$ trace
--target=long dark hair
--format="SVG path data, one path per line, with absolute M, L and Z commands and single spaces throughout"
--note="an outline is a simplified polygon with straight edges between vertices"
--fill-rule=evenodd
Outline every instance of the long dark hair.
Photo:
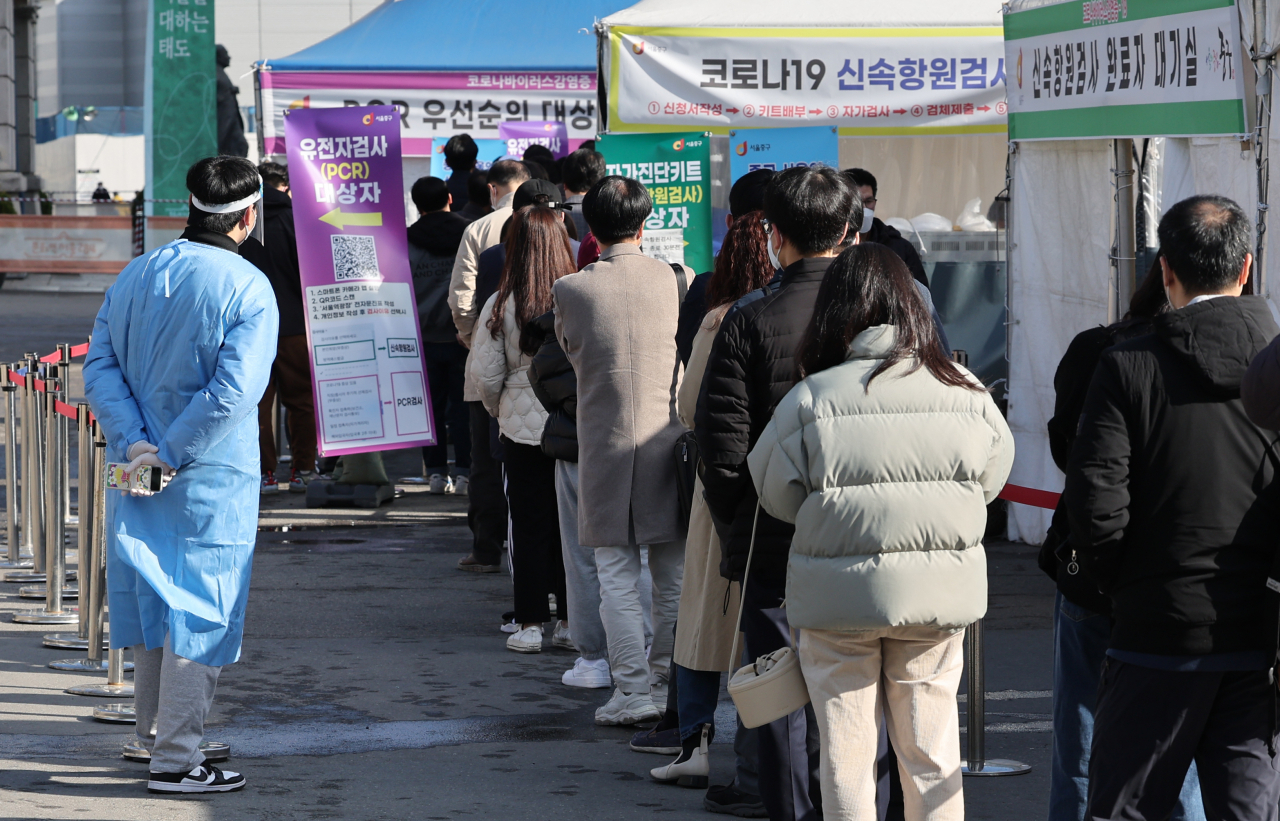
M 772 278 L 775 272 L 767 252 L 768 239 L 763 226 L 763 212 L 756 209 L 736 219 L 730 227 L 715 261 L 715 266 L 706 288 L 706 303 L 708 312 L 724 305 L 733 303 L 753 290 L 764 287 Z
M 893 251 L 882 245 L 870 243 L 854 245 L 840 254 L 831 265 L 818 291 L 815 310 L 795 358 L 802 378 L 842 363 L 847 359 L 850 343 L 866 329 L 881 325 L 893 325 L 896 330 L 895 346 L 868 378 L 867 391 L 871 380 L 904 359 L 914 360 L 907 373 L 912 373 L 924 366 L 942 384 L 981 391 L 985 389 L 965 374 L 943 354 L 932 319 L 907 267 Z
M 1150 319 L 1171 309 L 1163 284 L 1163 272 L 1158 249 L 1148 272 L 1131 297 L 1128 310 L 1122 319 Z
M 552 287 L 556 280 L 575 271 L 569 239 L 558 213 L 544 206 L 526 206 L 515 212 L 507 228 L 506 255 L 496 301 L 487 326 L 493 336 L 501 335 L 507 299 L 514 297 L 517 327 L 521 329 L 519 345 L 521 352 L 531 356 L 537 352 L 539 340 L 531 339 L 526 328 L 528 322 L 552 309 Z

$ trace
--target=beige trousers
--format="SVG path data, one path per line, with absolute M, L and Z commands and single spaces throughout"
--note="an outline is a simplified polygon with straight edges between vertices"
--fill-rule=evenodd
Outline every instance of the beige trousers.
M 889 739 L 897 754 L 903 786 L 906 821 L 962 821 L 964 816 L 957 693 L 963 667 L 963 631 L 953 633 L 925 627 L 903 627 L 853 632 L 800 630 L 799 657 L 821 733 L 821 782 L 823 811 L 826 821 L 876 821 L 875 763 L 880 720 L 885 720 Z

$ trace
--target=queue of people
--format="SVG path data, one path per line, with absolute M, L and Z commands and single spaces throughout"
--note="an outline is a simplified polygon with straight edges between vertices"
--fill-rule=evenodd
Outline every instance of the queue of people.
M 957 699 L 965 628 L 987 612 L 986 513 L 1014 463 L 1013 434 L 984 386 L 951 357 L 919 263 L 871 218 L 877 183 L 868 172 L 815 166 L 749 173 L 732 186 L 727 233 L 713 270 L 702 275 L 643 253 L 650 194 L 637 180 L 605 175 L 603 159 L 588 147 L 561 161 L 502 160 L 480 173 L 459 139 L 449 165 L 467 178 L 468 208 L 484 209 L 475 179 L 482 173 L 488 213 L 454 213 L 459 183 L 428 177 L 412 186 L 420 218 L 407 230 L 440 445 L 422 453 L 433 492 L 467 496 L 474 543 L 459 570 L 498 573 L 505 554 L 513 580 L 513 610 L 501 619 L 507 650 L 530 655 L 551 646 L 578 654 L 562 684 L 603 691 L 595 723 L 635 727 L 630 749 L 669 757 L 650 771 L 654 781 L 702 790 L 706 810 L 749 818 L 947 821 L 964 818 Z M 1276 689 L 1280 431 L 1280 330 L 1266 302 L 1251 295 L 1250 219 L 1229 199 L 1201 195 L 1173 205 L 1159 222 L 1160 254 L 1120 323 L 1080 334 L 1060 365 L 1050 445 L 1067 483 L 1040 561 L 1057 583 L 1050 819 L 1275 819 L 1280 802 Z M 257 200 L 267 191 L 267 227 L 290 232 L 286 170 L 221 156 L 191 167 L 191 223 L 181 239 L 130 264 L 102 306 L 83 374 L 112 457 L 174 476 L 162 500 L 119 499 L 113 512 L 111 623 L 137 659 L 138 736 L 152 753 L 151 790 L 170 793 L 236 791 L 246 779 L 207 764 L 198 749 L 220 667 L 238 659 L 252 536 L 222 502 L 254 497 L 252 416 L 273 383 L 290 413 L 290 433 L 305 438 L 285 269 L 297 260 L 280 249 L 251 267 Z M 796 656 L 810 703 L 752 729 L 737 723 L 733 782 L 709 784 L 721 674 L 786 651 Z M 183 366 L 153 350 L 177 337 L 205 353 Z M 174 618 L 177 600 L 210 602 L 200 618 Z M 189 321 L 235 303 L 236 323 Z M 295 444 L 295 480 L 308 482 L 307 449 Z M 211 567 L 193 543 L 230 545 Z M 271 454 L 260 424 L 261 463 Z M 165 573 L 177 561 L 199 572 Z

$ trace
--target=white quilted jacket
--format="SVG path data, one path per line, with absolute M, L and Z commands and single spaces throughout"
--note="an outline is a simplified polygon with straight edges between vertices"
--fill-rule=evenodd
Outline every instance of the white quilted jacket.
M 893 347 L 893 326 L 871 327 L 853 340 L 847 361 L 802 380 L 784 397 L 747 460 L 765 512 L 796 525 L 787 571 L 786 604 L 789 624 L 799 628 L 850 631 L 906 626 L 959 629 L 984 616 L 987 604 L 986 562 L 982 543 L 986 522 L 986 506 L 1002 489 L 1012 466 L 1015 446 L 1008 426 L 988 394 L 942 384 L 923 368 L 907 374 L 911 362 L 900 362 L 867 385 L 867 379 Z
M 483 306 L 473 330 L 472 351 L 468 361 L 468 378 L 476 388 L 485 407 L 498 420 L 500 432 L 511 440 L 522 444 L 539 446 L 548 415 L 531 388 L 528 373 L 532 358 L 519 350 L 519 330 L 516 323 L 514 299 L 507 299 L 501 336 L 493 337 L 487 326 L 498 296 L 496 292 Z

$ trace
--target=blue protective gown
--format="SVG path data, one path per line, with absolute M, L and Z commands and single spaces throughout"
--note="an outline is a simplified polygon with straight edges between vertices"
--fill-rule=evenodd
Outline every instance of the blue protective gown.
M 108 461 L 124 461 L 129 446 L 142 439 L 159 447 L 158 457 L 178 471 L 164 491 L 147 498 L 107 490 L 107 561 L 112 646 L 162 647 L 168 632 L 176 655 L 210 666 L 223 666 L 239 659 L 258 517 L 260 470 L 257 406 L 267 386 L 276 351 L 279 318 L 275 297 L 267 277 L 235 252 L 181 238 L 129 263 L 109 291 L 97 316 L 83 372 L 86 395 L 106 437 Z

